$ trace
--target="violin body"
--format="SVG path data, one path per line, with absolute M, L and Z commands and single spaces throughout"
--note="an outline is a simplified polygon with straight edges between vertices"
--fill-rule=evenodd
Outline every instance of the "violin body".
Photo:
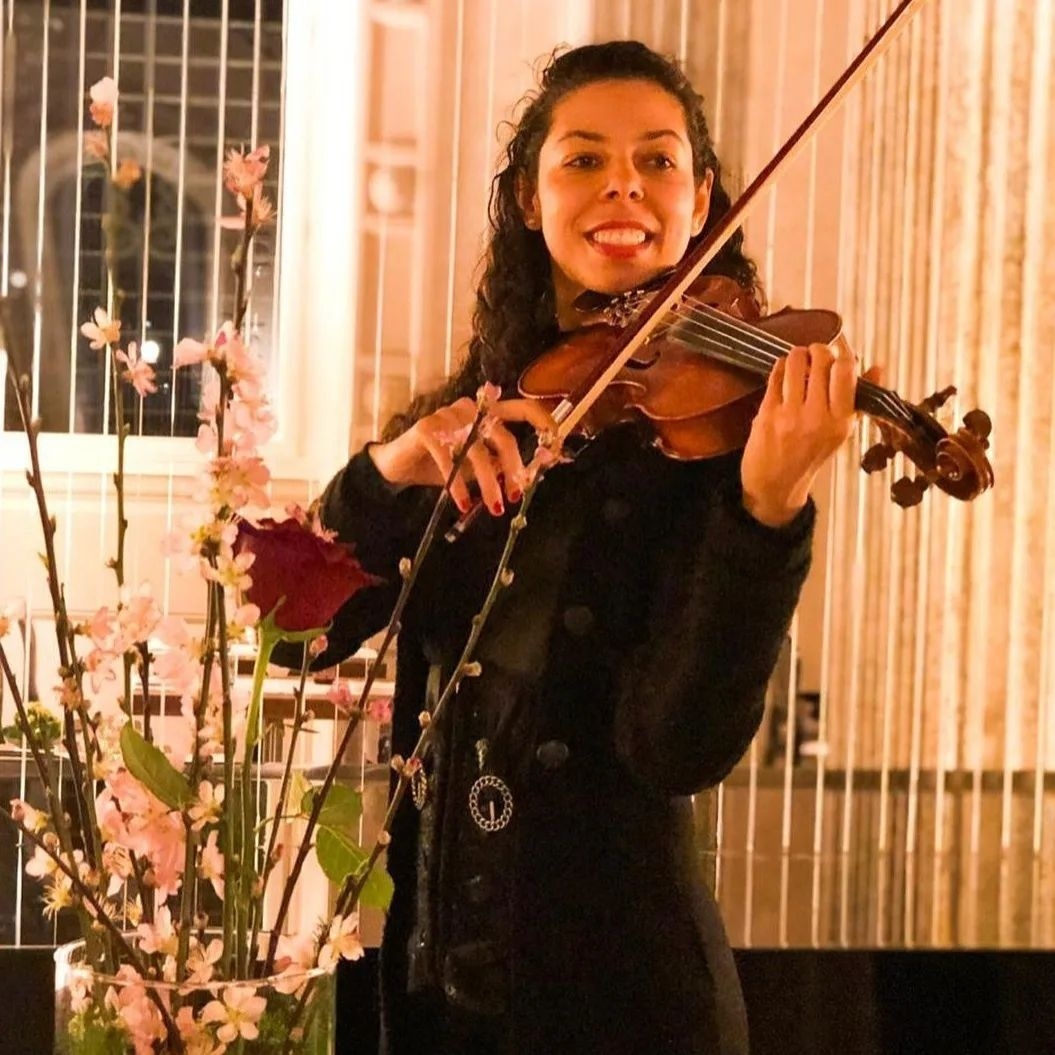
M 656 445 L 670 458 L 689 461 L 710 458 L 744 447 L 769 375 L 709 358 L 689 339 L 694 335 L 674 322 L 626 363 L 580 424 L 580 431 L 589 437 L 616 423 L 644 416 L 654 431 Z M 706 275 L 689 290 L 694 306 L 703 305 L 793 345 L 842 343 L 840 317 L 832 311 L 786 309 L 763 317 L 753 297 L 731 278 Z M 622 329 L 609 321 L 586 324 L 530 364 L 520 377 L 520 393 L 553 405 L 570 396 L 609 358 Z

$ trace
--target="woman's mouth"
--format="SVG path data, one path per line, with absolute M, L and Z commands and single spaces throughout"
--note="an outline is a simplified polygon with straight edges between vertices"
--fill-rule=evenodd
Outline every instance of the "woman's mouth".
M 652 241 L 653 236 L 643 228 L 635 225 L 608 225 L 594 229 L 586 234 L 586 238 L 590 245 L 599 252 L 608 257 L 627 258 L 635 256 Z

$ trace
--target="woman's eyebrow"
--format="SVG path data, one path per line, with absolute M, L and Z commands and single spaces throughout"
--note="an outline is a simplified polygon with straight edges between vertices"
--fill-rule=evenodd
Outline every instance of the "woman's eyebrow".
M 579 138 L 594 142 L 605 142 L 609 138 L 600 133 L 584 130 L 572 130 L 559 137 L 558 143 L 571 138 Z M 682 136 L 673 129 L 659 129 L 642 134 L 640 141 L 651 141 L 666 137 L 673 137 L 679 140 L 683 140 Z

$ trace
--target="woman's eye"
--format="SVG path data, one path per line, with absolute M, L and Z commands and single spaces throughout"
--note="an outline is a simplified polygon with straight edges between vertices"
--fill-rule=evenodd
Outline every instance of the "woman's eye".
M 570 157 L 565 163 L 567 167 L 580 168 L 594 168 L 599 163 L 599 159 L 597 155 L 589 154 L 581 154 Z
M 652 162 L 655 167 L 661 169 L 667 169 L 674 168 L 676 165 L 674 158 L 668 154 L 661 153 L 652 156 Z

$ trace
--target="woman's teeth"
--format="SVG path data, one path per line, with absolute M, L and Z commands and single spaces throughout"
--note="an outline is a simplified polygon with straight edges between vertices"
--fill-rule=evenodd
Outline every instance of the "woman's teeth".
M 636 228 L 605 228 L 591 233 L 590 237 L 592 241 L 603 244 L 632 246 L 644 243 L 647 237 L 646 231 Z

